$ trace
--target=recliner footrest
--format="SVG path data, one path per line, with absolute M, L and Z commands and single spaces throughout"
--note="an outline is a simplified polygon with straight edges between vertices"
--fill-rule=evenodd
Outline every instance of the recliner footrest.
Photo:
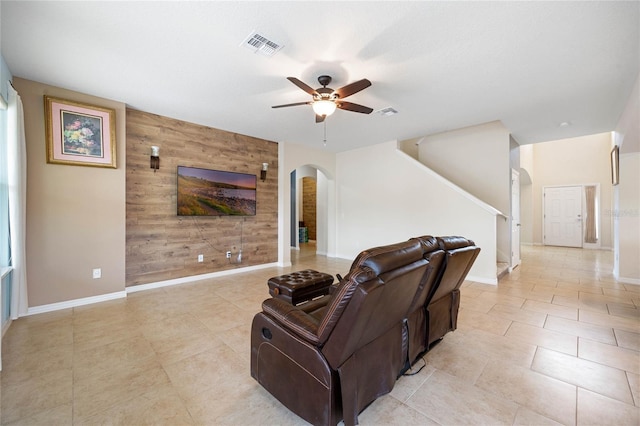
M 308 301 L 319 296 L 323 296 L 329 293 L 329 289 L 334 279 L 332 275 L 320 272 L 310 269 L 298 271 L 271 278 L 268 281 L 269 293 L 273 296 L 284 300 L 294 305 Z

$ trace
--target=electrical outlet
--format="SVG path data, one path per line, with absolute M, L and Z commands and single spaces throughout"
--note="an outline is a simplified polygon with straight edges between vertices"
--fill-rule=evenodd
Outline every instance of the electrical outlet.
M 226 254 L 226 258 L 229 259 L 231 258 L 231 251 L 227 251 Z
M 94 270 L 93 268 L 92 275 L 93 279 L 97 279 L 101 278 L 101 268 L 95 268 Z
M 198 262 L 203 262 L 204 258 L 203 260 L 203 254 L 199 254 L 198 257 Z

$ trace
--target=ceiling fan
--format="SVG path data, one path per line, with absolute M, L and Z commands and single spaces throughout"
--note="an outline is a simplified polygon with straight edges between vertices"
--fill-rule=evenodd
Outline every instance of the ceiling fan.
M 318 81 L 323 87 L 316 89 L 312 88 L 295 77 L 287 77 L 288 80 L 309 94 L 313 96 L 313 101 L 302 102 L 272 106 L 272 108 L 278 108 L 302 105 L 312 105 L 316 116 L 316 123 L 322 123 L 325 118 L 333 113 L 336 108 L 360 113 L 369 114 L 374 110 L 372 108 L 349 102 L 343 101 L 343 99 L 371 86 L 371 82 L 366 79 L 359 80 L 336 90 L 327 87 L 330 83 L 332 79 L 329 75 L 322 75 L 318 77 Z

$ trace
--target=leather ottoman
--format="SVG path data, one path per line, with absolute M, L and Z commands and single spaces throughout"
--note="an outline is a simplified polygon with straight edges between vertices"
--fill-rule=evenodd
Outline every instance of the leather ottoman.
M 310 269 L 299 271 L 271 278 L 268 281 L 269 293 L 273 296 L 284 300 L 294 305 L 310 300 L 316 297 L 328 294 L 330 287 L 333 282 L 333 276 L 325 273 L 320 272 Z

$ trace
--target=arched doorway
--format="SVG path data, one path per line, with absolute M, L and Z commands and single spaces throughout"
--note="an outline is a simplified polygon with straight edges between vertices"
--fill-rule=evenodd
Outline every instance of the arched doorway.
M 292 249 L 297 250 L 304 244 L 306 249 L 315 248 L 315 253 L 321 255 L 328 255 L 328 210 L 330 186 L 328 178 L 323 171 L 312 165 L 305 165 L 297 168 L 290 173 L 290 207 L 289 211 L 290 217 L 290 245 Z

